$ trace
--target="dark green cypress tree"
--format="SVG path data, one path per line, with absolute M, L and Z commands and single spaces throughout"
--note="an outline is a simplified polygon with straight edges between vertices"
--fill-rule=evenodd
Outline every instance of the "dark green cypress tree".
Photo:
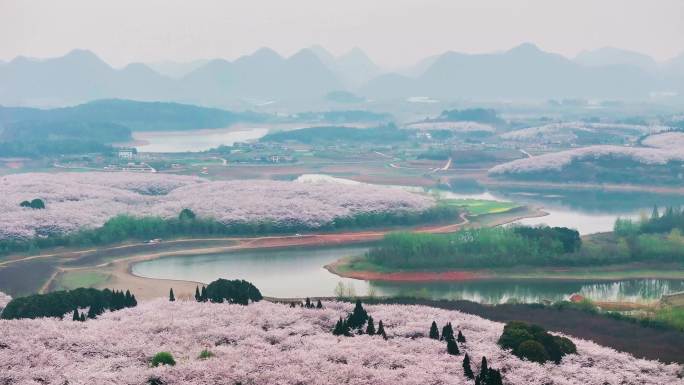
M 305 307 L 307 308 L 311 308 L 313 307 L 311 301 L 309 297 L 307 297 L 305 301 Z
M 488 372 L 486 383 L 488 385 L 503 385 L 502 378 L 499 370 L 491 369 L 489 369 Z
M 96 318 L 99 313 L 98 309 L 96 304 L 94 304 L 90 306 L 88 311 L 87 318 L 94 319 Z
M 341 328 L 342 318 L 340 318 L 336 323 L 332 331 L 332 334 L 337 336 L 341 335 Z
M 451 355 L 459 355 L 460 353 L 458 346 L 455 340 L 453 339 L 448 339 L 447 342 L 447 353 Z
M 175 301 L 175 298 L 174 293 L 172 288 L 171 287 L 169 294 L 169 301 L 171 301 L 171 302 Z
M 84 314 L 83 311 L 80 315 L 80 320 L 81 322 L 85 322 L 86 320 L 85 312 Z
M 381 336 L 385 339 L 387 339 L 387 337 L 382 320 L 380 320 L 378 324 L 378 329 L 376 333 L 376 334 Z
M 366 330 L 366 334 L 371 335 L 375 335 L 376 332 L 373 318 L 370 316 L 369 316 Z
M 357 300 L 353 312 L 349 316 L 346 322 L 350 329 L 357 329 L 362 327 L 366 322 L 368 318 L 368 315 L 365 309 L 364 309 L 360 300 Z
M 485 381 L 487 377 L 488 371 L 488 367 L 486 357 L 483 356 L 482 359 L 479 376 L 482 381 Z
M 199 302 L 201 301 L 201 297 L 200 293 L 199 288 L 200 287 L 196 286 L 195 297 L 196 301 Z
M 72 318 L 72 321 L 79 321 L 80 319 L 79 313 L 77 308 L 75 308 L 74 311 Z
M 458 332 L 457 338 L 457 342 L 461 343 L 465 343 L 466 341 L 465 337 L 464 336 L 460 330 Z
M 443 340 L 447 340 L 454 339 L 453 330 L 453 329 L 450 322 L 444 326 L 442 330 L 442 334 L 441 339 Z
M 208 299 L 207 293 L 206 292 L 206 288 L 204 285 L 201 290 L 201 300 L 202 302 L 206 302 Z
M 322 309 L 323 307 L 321 300 L 320 299 L 317 301 L 316 308 L 318 309 Z
M 433 321 L 430 328 L 429 334 L 429 338 L 439 340 L 440 337 L 438 327 L 435 321 Z
M 134 307 L 137 306 L 137 301 L 134 294 L 131 294 L 131 303 L 130 307 Z
M 466 352 L 463 362 L 463 366 L 464 374 L 467 378 L 472 379 L 475 377 L 471 367 L 469 355 Z
M 334 329 L 333 330 L 333 334 L 339 336 L 349 336 L 351 335 L 350 330 L 348 326 L 341 316 L 340 318 L 337 322 Z

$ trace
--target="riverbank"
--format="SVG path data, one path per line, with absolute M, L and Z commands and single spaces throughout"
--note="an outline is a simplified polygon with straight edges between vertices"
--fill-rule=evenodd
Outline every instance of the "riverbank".
M 68 288 L 82 283 L 90 287 L 133 291 L 139 299 L 148 299 L 166 296 L 172 287 L 177 297 L 193 296 L 195 287 L 201 283 L 190 281 L 156 279 L 136 276 L 132 272 L 132 266 L 139 262 L 159 258 L 177 256 L 216 254 L 241 250 L 301 247 L 331 246 L 366 243 L 380 240 L 386 233 L 401 230 L 395 227 L 375 230 L 337 233 L 328 233 L 240 238 L 233 237 L 227 238 L 181 239 L 165 241 L 158 244 L 129 244 L 113 246 L 108 248 L 80 250 L 67 250 L 31 256 L 13 256 L 2 262 L 0 268 L 19 265 L 23 263 L 43 261 L 55 264 L 54 270 L 44 282 L 38 284 L 37 291 L 44 292 Z M 454 232 L 470 223 L 466 215 L 461 215 L 458 222 L 408 228 L 402 229 L 406 231 L 438 233 Z
M 613 281 L 631 279 L 684 279 L 684 267 L 680 264 L 648 264 L 640 263 L 613 265 L 594 267 L 528 267 L 489 269 L 468 269 L 433 271 L 411 270 L 395 271 L 372 265 L 361 257 L 350 257 L 341 259 L 325 266 L 327 271 L 344 278 L 390 282 L 453 282 L 479 280 L 542 280 L 577 281 L 593 280 L 598 281 Z

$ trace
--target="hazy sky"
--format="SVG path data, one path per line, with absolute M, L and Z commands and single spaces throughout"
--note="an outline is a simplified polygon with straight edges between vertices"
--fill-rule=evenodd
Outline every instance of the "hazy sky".
M 437 0 L 199 0 L 193 1 L 156 0 L 0 0 L 0 59 L 8 60 L 18 55 L 41 57 L 59 56 L 74 48 L 90 49 L 112 64 L 119 66 L 133 61 L 187 60 L 220 57 L 232 59 L 266 45 L 285 55 L 312 44 L 321 44 L 337 55 L 358 46 L 384 67 L 398 67 L 410 64 L 427 56 L 450 50 L 475 53 L 507 49 L 523 42 L 533 42 L 545 50 L 573 56 L 582 50 L 611 46 L 644 52 L 659 60 L 668 59 L 684 51 L 684 0 L 475 0 L 469 1 Z

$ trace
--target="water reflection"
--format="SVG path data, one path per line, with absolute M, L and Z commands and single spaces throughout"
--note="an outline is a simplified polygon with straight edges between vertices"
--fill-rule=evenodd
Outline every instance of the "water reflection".
M 323 266 L 345 256 L 362 254 L 368 248 L 361 246 L 345 247 L 257 250 L 220 254 L 193 256 L 178 256 L 141 262 L 133 266 L 133 274 L 154 278 L 188 280 L 208 283 L 218 278 L 245 279 L 254 283 L 264 295 L 278 297 L 332 296 L 339 282 L 352 286 L 357 295 L 366 295 L 371 287 L 377 295 L 407 295 L 438 299 L 464 299 L 484 303 L 502 303 L 514 301 L 531 303 L 546 300 L 555 301 L 569 298 L 571 294 L 578 293 L 593 300 L 608 301 L 646 302 L 657 300 L 665 293 L 684 290 L 684 280 L 635 279 L 609 282 L 591 281 L 507 280 L 498 280 L 455 282 L 411 283 L 387 282 L 370 282 L 341 278 L 325 270 Z

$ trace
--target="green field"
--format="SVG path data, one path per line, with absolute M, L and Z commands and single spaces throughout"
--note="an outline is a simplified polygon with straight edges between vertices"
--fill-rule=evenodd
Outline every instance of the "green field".
M 462 208 L 468 211 L 470 215 L 475 216 L 500 213 L 509 211 L 521 206 L 513 202 L 507 202 L 487 200 L 471 199 L 442 199 L 440 202 L 448 205 Z
M 60 275 L 55 284 L 55 290 L 70 290 L 81 287 L 94 287 L 105 282 L 109 275 L 90 271 L 82 272 L 74 271 L 72 272 L 66 272 Z

